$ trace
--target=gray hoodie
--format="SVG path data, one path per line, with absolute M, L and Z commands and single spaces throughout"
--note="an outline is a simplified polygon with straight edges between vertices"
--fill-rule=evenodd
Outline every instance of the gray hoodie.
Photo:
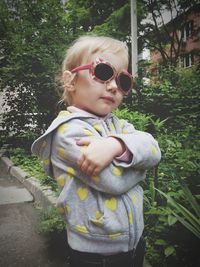
M 66 222 L 69 245 L 75 250 L 93 253 L 111 253 L 125 252 L 131 250 L 136 247 L 142 233 L 144 227 L 143 218 L 143 191 L 139 182 L 145 179 L 147 169 L 151 168 L 160 162 L 161 155 L 157 141 L 148 133 L 135 130 L 132 124 L 127 123 L 125 120 L 120 120 L 111 113 L 104 118 L 100 118 L 92 114 L 85 112 L 77 112 L 61 111 L 58 116 L 52 123 L 45 133 L 36 140 L 32 146 L 32 152 L 40 158 L 43 162 L 44 168 L 47 174 L 56 179 L 60 188 L 60 193 L 57 201 L 57 205 L 59 210 Z M 124 142 L 127 148 L 133 156 L 129 162 L 126 162 L 114 159 L 111 164 L 101 171 L 98 176 L 89 177 L 78 168 L 76 162 L 86 147 L 76 145 L 76 139 L 86 136 L 93 138 L 99 138 L 111 136 L 119 138 Z

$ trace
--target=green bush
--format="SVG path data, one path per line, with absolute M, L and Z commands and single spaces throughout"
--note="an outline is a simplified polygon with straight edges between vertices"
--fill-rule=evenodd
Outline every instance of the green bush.
M 158 167 L 148 173 L 148 178 L 144 184 L 145 192 L 144 203 L 145 225 L 145 231 L 147 242 L 147 257 L 154 267 L 161 266 L 168 266 L 172 267 L 183 266 L 191 267 L 199 265 L 199 254 L 197 249 L 200 245 L 200 241 L 191 230 L 188 230 L 187 223 L 183 226 L 180 221 L 183 220 L 180 213 L 175 216 L 171 206 L 154 188 L 156 188 L 165 194 L 176 203 L 188 209 L 188 212 L 193 212 L 192 208 L 179 181 L 183 181 L 187 185 L 188 189 L 195 198 L 198 206 L 200 192 L 199 181 L 200 173 L 199 166 L 200 158 L 199 149 L 200 145 L 199 116 L 199 102 L 200 79 L 199 70 L 195 68 L 188 70 L 161 69 L 158 77 L 148 85 L 145 85 L 140 82 L 140 98 L 136 99 L 134 109 L 138 109 L 152 117 L 158 117 L 161 121 L 160 128 L 156 130 L 156 134 L 162 153 L 162 159 Z
M 58 213 L 56 208 L 52 206 L 48 206 L 48 208 L 44 210 L 45 209 L 40 209 L 40 213 L 39 211 L 41 221 L 40 226 L 40 231 L 44 233 L 55 232 L 62 232 L 65 228 L 65 224 L 63 220 L 59 214 Z
M 16 148 L 14 149 L 10 149 L 9 151 L 10 157 L 14 164 L 20 167 L 25 171 L 32 176 L 37 178 L 40 182 L 42 185 L 46 185 L 51 187 L 53 191 L 57 191 L 58 188 L 57 185 L 56 181 L 52 178 L 46 175 L 43 169 L 42 163 L 37 157 L 33 155 L 28 153 L 25 149 L 20 148 Z

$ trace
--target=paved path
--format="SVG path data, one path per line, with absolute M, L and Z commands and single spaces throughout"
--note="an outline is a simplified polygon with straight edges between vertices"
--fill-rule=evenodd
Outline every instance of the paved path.
M 6 172 L 0 163 L 0 267 L 68 267 L 67 260 L 67 254 L 65 250 L 65 233 L 63 233 L 59 236 L 58 234 L 50 236 L 39 233 L 39 218 L 32 195 L 30 194 L 16 178 L 11 178 Z

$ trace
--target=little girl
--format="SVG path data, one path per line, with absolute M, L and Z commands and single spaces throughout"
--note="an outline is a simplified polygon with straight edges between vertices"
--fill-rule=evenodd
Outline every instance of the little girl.
M 31 151 L 43 160 L 44 167 L 48 175 L 56 179 L 60 188 L 60 192 L 57 203 L 58 208 L 65 220 L 70 251 L 70 267 L 133 267 L 135 256 L 135 250 L 137 256 L 138 244 L 143 232 L 143 192 L 139 182 L 145 179 L 147 169 L 151 168 L 160 162 L 161 155 L 158 145 L 154 138 L 148 133 L 135 130 L 133 126 L 124 120 L 120 120 L 111 112 L 119 106 L 124 96 L 131 91 L 133 84 L 133 77 L 127 72 L 128 64 L 128 48 L 123 42 L 108 37 L 86 36 L 78 39 L 67 51 L 63 66 L 63 101 L 69 105 L 67 109 L 60 112 L 58 116 L 52 123 L 46 132 L 33 143 Z M 142 262 L 137 266 L 142 266 Z

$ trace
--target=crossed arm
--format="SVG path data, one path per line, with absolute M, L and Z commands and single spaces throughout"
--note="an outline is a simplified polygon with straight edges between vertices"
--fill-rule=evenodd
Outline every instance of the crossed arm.
M 83 138 L 80 139 L 76 141 L 76 144 L 80 146 L 87 146 L 87 149 L 82 154 L 78 160 L 77 163 L 79 167 L 83 172 L 89 176 L 93 176 L 97 175 L 106 167 L 112 162 L 115 157 L 119 156 L 124 153 L 126 149 L 125 146 L 124 142 L 117 138 L 113 137 L 107 137 L 99 139 L 100 138 L 92 139 L 87 137 Z
M 131 162 L 125 163 L 116 161 L 115 158 L 123 153 L 125 149 L 125 143 L 130 151 L 130 149 L 127 145 L 130 141 L 126 141 L 122 139 L 126 134 L 118 135 L 120 136 L 104 137 L 100 136 L 93 127 L 85 122 L 77 120 L 78 121 L 68 122 L 66 130 L 63 135 L 56 134 L 54 139 L 57 146 L 66 151 L 66 155 L 65 160 L 67 164 L 77 169 L 76 176 L 85 183 L 97 190 L 113 194 L 120 194 L 125 192 L 135 185 L 145 177 L 146 169 L 156 164 L 159 160 L 159 156 L 152 155 L 145 152 L 146 151 L 139 151 L 141 155 L 137 156 L 138 144 L 137 146 L 136 155 L 134 152 Z M 142 135 L 142 138 L 139 138 L 141 141 L 144 136 L 146 140 L 145 143 L 145 147 L 147 143 L 152 143 L 154 139 L 148 135 Z M 138 134 L 141 137 L 138 131 L 134 130 L 130 135 L 131 139 L 137 138 Z M 91 137 L 85 137 L 85 131 L 91 131 Z M 148 160 L 149 155 L 154 158 L 154 160 L 150 159 Z M 144 144 L 141 144 L 141 149 L 143 150 Z M 120 165 L 120 169 L 116 168 Z M 139 169 L 136 169 L 138 165 Z

